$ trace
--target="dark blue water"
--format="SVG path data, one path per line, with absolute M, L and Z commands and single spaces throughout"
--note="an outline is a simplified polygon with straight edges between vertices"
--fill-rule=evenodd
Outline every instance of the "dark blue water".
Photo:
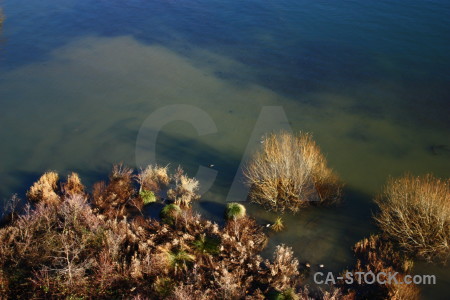
M 212 218 L 220 219 L 225 199 L 262 107 L 272 105 L 283 107 L 293 129 L 311 131 L 329 159 L 331 165 L 347 183 L 346 204 L 335 210 L 308 211 L 301 215 L 285 217 L 289 230 L 272 238 L 274 243 L 288 243 L 302 259 L 317 263 L 324 263 L 335 272 L 351 264 L 350 247 L 359 239 L 377 230 L 370 223 L 372 199 L 390 174 L 396 176 L 408 171 L 417 174 L 432 172 L 441 177 L 449 176 L 450 156 L 447 150 L 431 151 L 433 145 L 450 145 L 450 1 L 295 1 L 289 0 L 261 1 L 206 0 L 202 1 L 102 0 L 3 0 L 0 5 L 6 18 L 0 36 L 0 195 L 3 199 L 16 192 L 23 196 L 24 191 L 44 170 L 53 169 L 63 174 L 71 170 L 79 172 L 88 184 L 103 178 L 112 163 L 122 161 L 136 168 L 135 148 L 137 137 L 144 120 L 155 110 L 169 104 L 190 104 L 205 110 L 217 125 L 218 133 L 200 138 L 191 127 L 181 124 L 168 126 L 160 136 L 157 151 L 160 162 L 184 165 L 192 175 L 200 165 L 215 164 L 218 171 L 217 180 L 197 208 Z M 423 293 L 427 299 L 445 299 L 450 275 L 447 269 L 418 263 L 418 273 L 437 273 L 438 287 L 423 287 Z M 252 206 L 250 212 L 262 222 L 269 221 L 275 216 Z

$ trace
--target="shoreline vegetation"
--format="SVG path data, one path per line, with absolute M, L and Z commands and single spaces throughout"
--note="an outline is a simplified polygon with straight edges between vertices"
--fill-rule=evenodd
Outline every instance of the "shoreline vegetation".
M 269 227 L 260 225 L 249 216 L 243 203 L 229 203 L 224 209 L 225 224 L 221 226 L 202 217 L 192 209 L 192 203 L 199 200 L 199 181 L 187 176 L 180 167 L 170 174 L 167 167 L 149 166 L 136 172 L 122 165 L 115 165 L 107 182 L 95 183 L 90 194 L 76 173 L 71 173 L 63 181 L 56 172 L 50 171 L 42 175 L 27 191 L 28 202 L 22 210 L 18 209 L 19 198 L 14 196 L 9 200 L 0 232 L 0 298 L 39 299 L 45 298 L 90 299 L 294 299 L 406 299 L 419 299 L 419 288 L 413 284 L 374 284 L 354 283 L 350 285 L 340 281 L 324 289 L 308 286 L 306 282 L 310 264 L 301 264 L 289 246 L 277 245 L 272 259 L 262 259 L 261 252 L 268 243 L 268 229 L 277 232 L 285 229 L 281 216 Z M 450 234 L 449 181 L 440 180 L 429 175 L 417 178 L 407 175 L 402 178 L 389 180 L 383 193 L 376 200 L 380 210 L 374 217 L 382 232 L 357 242 L 353 249 L 355 260 L 352 267 L 342 273 L 374 272 L 396 273 L 399 282 L 410 273 L 415 258 L 446 263 L 449 253 L 448 243 Z M 308 192 L 286 198 L 277 198 L 275 205 L 261 203 L 269 209 L 284 212 L 283 206 L 292 202 L 299 209 L 305 207 L 300 201 L 311 195 L 313 186 L 320 198 L 319 204 L 335 203 L 342 195 L 342 184 L 327 166 L 323 156 L 309 134 L 293 136 L 281 132 L 280 136 L 270 135 L 263 143 L 263 151 L 256 155 L 247 175 L 270 175 L 271 169 L 276 176 L 269 178 L 284 195 L 296 187 Z M 275 165 L 284 166 L 274 170 L 266 164 L 267 153 L 275 155 L 293 155 L 293 157 L 274 157 Z M 424 230 L 417 233 L 424 237 L 421 241 L 412 233 L 404 236 L 394 234 L 407 227 L 413 233 L 420 227 Z M 255 179 L 260 195 L 267 195 L 265 185 Z M 161 218 L 145 217 L 145 211 L 156 210 Z M 300 163 L 307 171 L 298 170 L 293 162 Z M 300 183 L 292 184 L 292 178 L 306 179 Z M 256 166 L 262 166 L 263 172 L 257 173 Z

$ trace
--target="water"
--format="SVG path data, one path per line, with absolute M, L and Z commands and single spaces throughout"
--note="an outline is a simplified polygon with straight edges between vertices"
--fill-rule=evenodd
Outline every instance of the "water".
M 2 5 L 6 19 L 1 35 L 0 50 L 0 158 L 0 195 L 3 199 L 15 192 L 21 194 L 45 170 L 56 170 L 63 175 L 72 170 L 79 172 L 87 185 L 105 177 L 112 163 L 121 161 L 136 168 L 136 142 L 144 121 L 156 110 L 174 104 L 189 104 L 206 112 L 217 126 L 217 132 L 199 137 L 192 125 L 179 121 L 168 124 L 158 137 L 156 151 L 158 163 L 182 164 L 193 176 L 200 165 L 214 164 L 218 173 L 215 183 L 195 209 L 220 222 L 229 189 L 246 149 L 255 149 L 258 145 L 249 141 L 262 108 L 266 106 L 281 106 L 287 117 L 292 130 L 311 131 L 333 167 L 346 183 L 345 202 L 338 208 L 310 209 L 296 215 L 284 215 L 288 231 L 271 236 L 272 242 L 265 254 L 269 255 L 276 243 L 291 245 L 298 257 L 313 264 L 324 263 L 327 269 L 337 272 L 352 264 L 350 248 L 356 241 L 377 231 L 370 219 L 374 207 L 372 200 L 389 175 L 398 176 L 407 171 L 417 175 L 431 172 L 441 177 L 449 177 L 450 155 L 446 150 L 430 151 L 433 145 L 449 145 L 450 49 L 450 3 L 446 1 L 277 1 L 210 1 L 14 0 L 3 0 Z M 438 274 L 438 286 L 423 286 L 423 299 L 448 299 L 450 274 L 447 268 L 417 263 L 415 272 L 419 274 Z M 276 216 L 250 204 L 249 212 L 262 223 L 273 221 Z

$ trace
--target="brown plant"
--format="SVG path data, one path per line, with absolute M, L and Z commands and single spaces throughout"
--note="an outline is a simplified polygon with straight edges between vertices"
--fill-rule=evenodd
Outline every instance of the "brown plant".
M 244 172 L 247 184 L 251 187 L 250 200 L 264 206 L 268 209 L 279 211 L 289 209 L 294 212 L 315 202 L 320 203 L 329 203 L 338 201 L 340 197 L 342 186 L 337 177 L 327 165 L 325 158 L 309 133 L 301 133 L 296 136 L 286 132 L 267 135 L 262 141 L 262 147 L 251 159 Z
M 431 261 L 437 261 L 446 263 L 450 257 L 450 179 L 442 180 L 429 175 L 418 177 L 407 175 L 397 179 L 389 179 L 382 195 L 375 200 L 381 211 L 374 217 L 380 227 L 389 237 L 397 242 L 409 254 Z
M 168 174 L 168 167 L 160 167 L 157 165 L 150 165 L 143 169 L 142 169 L 136 177 L 138 182 L 140 186 L 140 191 L 151 191 L 157 193 L 168 186 L 170 182 L 170 177 Z
M 275 252 L 273 262 L 266 260 L 265 264 L 268 266 L 270 274 L 269 281 L 270 285 L 278 291 L 282 291 L 290 288 L 294 288 L 298 284 L 299 274 L 299 263 L 297 259 L 293 256 L 292 248 L 288 247 L 284 245 L 277 245 Z
M 61 200 L 58 194 L 60 192 L 58 191 L 59 177 L 56 172 L 47 172 L 40 177 L 38 181 L 34 183 L 27 193 L 28 199 L 33 202 L 43 202 L 49 204 L 58 204 Z
M 96 183 L 93 188 L 93 194 L 92 192 L 94 206 L 100 210 L 100 212 L 110 218 L 124 217 L 129 213 L 128 208 L 132 205 L 139 208 L 142 207 L 141 199 L 136 196 L 136 192 L 133 183 L 132 169 L 119 165 L 115 165 L 109 177 L 109 182 L 106 186 L 105 182 Z
M 82 184 L 78 174 L 73 172 L 67 176 L 67 182 L 62 184 L 62 189 L 63 193 L 69 196 L 82 195 L 84 195 L 85 191 L 85 188 L 83 184 Z
M 350 294 L 355 293 L 357 299 L 383 299 L 410 300 L 419 299 L 419 288 L 414 284 L 400 284 L 404 281 L 404 276 L 410 272 L 412 268 L 412 261 L 402 253 L 396 250 L 394 245 L 389 241 L 384 239 L 377 235 L 365 239 L 355 244 L 353 250 L 357 259 L 355 268 L 352 272 L 355 283 L 349 287 L 344 284 L 342 288 L 351 289 L 347 292 Z M 378 283 L 370 284 L 363 281 L 359 284 L 355 279 L 357 272 L 371 273 L 376 275 L 382 273 L 386 274 L 386 278 L 380 278 L 386 280 L 385 284 Z M 387 279 L 388 275 L 398 273 L 395 277 L 398 283 L 393 280 L 389 282 Z M 342 276 L 345 278 L 345 274 Z
M 195 178 L 190 178 L 183 174 L 183 170 L 179 167 L 177 171 L 173 177 L 174 184 L 167 192 L 167 197 L 171 200 L 177 205 L 181 207 L 189 207 L 192 201 L 198 200 L 200 196 L 198 195 L 199 183 Z

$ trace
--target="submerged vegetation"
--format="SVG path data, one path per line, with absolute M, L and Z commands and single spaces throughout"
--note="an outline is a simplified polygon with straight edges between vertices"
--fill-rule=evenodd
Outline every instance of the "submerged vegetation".
M 251 201 L 262 205 L 268 209 L 282 212 L 288 209 L 295 212 L 304 207 L 314 204 L 328 204 L 338 201 L 341 196 L 342 185 L 337 176 L 328 166 L 324 156 L 310 134 L 302 133 L 295 135 L 285 132 L 267 135 L 262 141 L 262 147 L 251 159 L 245 171 L 246 180 L 251 189 L 249 197 Z
M 450 180 L 442 180 L 429 175 L 418 177 L 407 175 L 397 179 L 390 179 L 387 184 L 382 195 L 379 196 L 376 201 L 381 211 L 374 217 L 378 224 L 387 236 L 397 242 L 403 250 L 412 255 L 431 261 L 437 261 L 446 263 L 450 257 Z

